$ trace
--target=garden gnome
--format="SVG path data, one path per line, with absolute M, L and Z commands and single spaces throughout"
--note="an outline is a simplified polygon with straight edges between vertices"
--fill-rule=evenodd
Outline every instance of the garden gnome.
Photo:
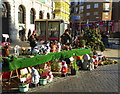
M 50 49 L 50 44 L 49 41 L 46 45 L 45 50 L 46 50 L 46 54 L 50 53 L 51 47 Z
M 48 74 L 48 82 L 52 82 L 53 78 L 52 70 L 51 72 L 49 69 Z
M 96 55 L 93 56 L 94 60 L 94 68 L 97 68 L 98 66 L 98 61 L 99 63 L 98 58 L 98 56 Z
M 90 60 L 90 64 L 89 69 L 90 71 L 94 69 L 94 62 L 95 62 L 94 58 L 91 58 Z
M 57 47 L 57 52 L 60 52 L 61 51 L 61 47 L 60 42 L 58 42 Z
M 83 57 L 84 61 L 82 65 L 82 68 L 86 70 L 88 69 L 88 65 L 90 62 L 89 63 L 90 57 L 88 54 L 85 54 Z
M 35 56 L 36 55 L 40 54 L 39 49 L 37 46 L 35 47 L 34 48 L 32 52 Z
M 14 54 L 17 56 L 19 56 L 19 50 L 20 46 L 18 45 L 17 44 L 14 48 Z
M 57 48 L 57 46 L 55 42 L 52 44 L 51 52 L 56 52 Z
M 65 61 L 62 61 L 62 70 L 61 68 L 62 77 L 65 77 L 68 71 L 68 67 Z
M 40 76 L 37 70 L 33 67 L 32 68 L 32 83 L 36 86 L 37 86 L 39 82 Z

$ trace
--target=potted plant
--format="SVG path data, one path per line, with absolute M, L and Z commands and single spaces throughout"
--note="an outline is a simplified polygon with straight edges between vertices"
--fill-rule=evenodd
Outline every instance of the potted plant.
M 19 86 L 19 91 L 22 92 L 27 92 L 29 89 L 29 83 L 21 83 Z
M 41 85 L 46 85 L 47 83 L 48 74 L 47 70 L 43 69 L 40 69 L 38 70 L 40 74 L 40 82 L 39 80 L 40 84 Z
M 76 59 L 74 59 L 70 66 L 71 68 L 71 75 L 76 75 L 77 72 L 79 68 L 78 67 L 76 63 Z

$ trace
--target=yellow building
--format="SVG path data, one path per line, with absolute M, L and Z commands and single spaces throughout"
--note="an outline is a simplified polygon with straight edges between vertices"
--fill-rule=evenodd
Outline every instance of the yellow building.
M 69 25 L 69 21 L 70 9 L 70 0 L 59 0 L 59 2 L 55 1 L 54 4 L 55 2 L 55 8 L 54 12 L 55 16 L 55 19 L 63 19 L 65 23 L 65 28 L 66 30 L 68 23 Z

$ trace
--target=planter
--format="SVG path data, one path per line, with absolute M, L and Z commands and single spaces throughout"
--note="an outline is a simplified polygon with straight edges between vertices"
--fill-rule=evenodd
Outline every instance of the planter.
M 40 79 L 40 85 L 46 85 L 47 83 L 47 79 Z
M 27 92 L 29 89 L 29 84 L 25 84 L 27 85 L 23 85 L 19 86 L 19 91 L 22 92 Z

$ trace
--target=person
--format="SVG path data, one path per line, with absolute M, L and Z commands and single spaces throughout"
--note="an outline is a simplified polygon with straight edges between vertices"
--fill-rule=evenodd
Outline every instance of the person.
M 22 33 L 22 41 L 25 41 L 26 40 L 25 35 L 25 28 L 23 26 Z
M 28 34 L 28 42 L 30 39 L 31 33 L 31 29 L 29 29 Z
M 19 31 L 19 36 L 21 41 L 25 41 L 26 37 L 25 39 L 25 29 L 26 28 L 22 27 L 22 30 Z
M 32 55 L 32 52 L 35 46 L 37 46 L 36 41 L 36 40 L 33 34 L 30 36 L 30 40 L 28 41 L 30 41 L 31 53 Z
M 61 42 L 62 44 L 66 44 L 71 43 L 71 37 L 70 37 L 68 29 L 66 29 L 65 32 L 61 37 Z
M 101 34 L 102 38 L 102 42 L 104 43 L 105 47 L 109 47 L 108 37 L 109 36 L 104 33 L 106 32 L 104 32 Z
M 38 33 L 37 35 L 36 30 L 34 30 L 33 33 L 32 33 L 37 41 L 39 40 L 38 37 Z

